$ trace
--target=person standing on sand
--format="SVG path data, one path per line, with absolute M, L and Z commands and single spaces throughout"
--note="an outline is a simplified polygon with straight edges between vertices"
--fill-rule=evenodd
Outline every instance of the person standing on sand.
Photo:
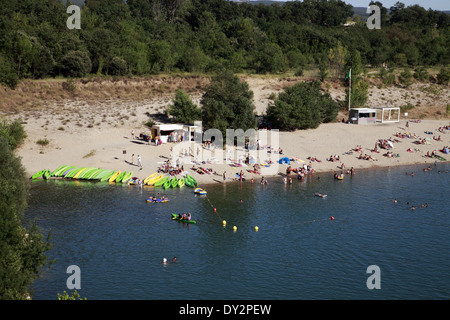
M 139 154 L 137 158 L 138 164 L 138 165 L 142 170 L 141 158 Z
M 132 154 L 132 159 L 131 163 L 133 166 L 134 162 L 134 154 Z
M 224 171 L 223 176 L 223 181 L 226 182 L 226 171 Z

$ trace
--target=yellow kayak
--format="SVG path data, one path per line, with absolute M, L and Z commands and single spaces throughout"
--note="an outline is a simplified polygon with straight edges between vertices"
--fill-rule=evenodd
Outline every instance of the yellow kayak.
M 147 185 L 153 185 L 164 177 L 164 174 L 162 174 L 160 175 L 155 177 L 151 179 L 147 182 Z
M 84 173 L 87 168 L 84 168 L 79 171 L 77 173 L 73 178 L 73 179 L 77 179 L 83 171 Z
M 143 183 L 144 185 L 148 183 L 148 180 L 149 182 L 152 178 L 156 177 L 157 173 L 157 172 L 152 174 L 151 175 L 144 179 Z
M 114 182 L 117 177 L 121 174 L 121 171 L 117 171 L 109 180 L 109 182 Z

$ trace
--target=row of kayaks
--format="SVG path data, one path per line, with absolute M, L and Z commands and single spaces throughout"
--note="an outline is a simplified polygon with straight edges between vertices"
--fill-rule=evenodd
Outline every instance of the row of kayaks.
M 164 174 L 154 173 L 149 176 L 142 181 L 138 178 L 133 176 L 133 171 L 125 171 L 101 169 L 93 167 L 80 167 L 64 165 L 53 171 L 48 169 L 44 169 L 32 175 L 31 179 L 35 180 L 40 178 L 47 179 L 51 177 L 55 177 L 71 179 L 89 180 L 98 181 L 105 181 L 119 183 L 139 184 L 140 183 L 151 186 L 162 187 L 166 190 L 171 187 L 173 188 L 187 186 L 193 188 L 197 187 L 197 182 L 191 175 L 186 174 L 184 178 L 179 179 L 176 177 L 164 176 Z
M 159 180 L 155 183 L 154 184 L 155 187 L 162 187 L 166 190 L 170 188 L 177 188 L 177 187 L 181 188 L 185 186 L 185 185 L 189 187 L 193 188 L 197 186 L 197 182 L 193 177 L 188 174 L 186 174 L 184 178 L 171 177 L 170 176 L 164 177 Z
M 53 171 L 48 169 L 44 169 L 32 175 L 31 179 L 35 180 L 40 178 L 47 179 L 54 177 L 64 178 L 71 179 L 88 180 L 97 181 L 106 181 L 120 183 L 126 183 L 132 180 L 136 180 L 137 178 L 133 176 L 133 172 L 131 171 L 128 172 L 124 171 L 109 170 L 92 167 L 79 167 L 75 166 L 63 165 Z

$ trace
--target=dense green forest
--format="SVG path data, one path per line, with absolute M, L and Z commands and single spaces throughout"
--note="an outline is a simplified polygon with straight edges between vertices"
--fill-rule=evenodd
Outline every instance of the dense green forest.
M 212 73 L 224 68 L 234 72 L 261 73 L 279 73 L 317 66 L 322 62 L 329 63 L 330 75 L 344 76 L 337 52 L 360 56 L 362 65 L 378 67 L 384 62 L 397 66 L 427 66 L 448 64 L 450 60 L 450 15 L 439 11 L 427 10 L 417 5 L 407 7 L 401 3 L 387 9 L 379 2 L 373 2 L 381 7 L 381 29 L 369 30 L 364 22 L 356 18 L 355 26 L 347 27 L 343 25 L 353 14 L 353 7 L 340 0 L 317 0 L 291 1 L 280 4 L 257 4 L 239 3 L 222 0 L 86 0 L 81 9 L 81 29 L 69 29 L 66 23 L 71 14 L 65 11 L 68 5 L 56 0 L 11 0 L 3 2 L 0 8 L 0 83 L 14 88 L 20 80 L 26 78 L 37 79 L 51 77 L 82 77 L 90 74 L 105 75 L 142 75 L 181 72 Z

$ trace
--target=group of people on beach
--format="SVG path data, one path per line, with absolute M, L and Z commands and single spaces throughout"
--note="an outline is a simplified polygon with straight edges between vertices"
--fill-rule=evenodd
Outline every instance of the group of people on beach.
M 367 160 L 378 161 L 378 160 L 370 155 L 366 154 L 362 155 L 364 154 L 361 153 L 358 158 L 359 159 L 363 160 Z
M 167 138 L 167 142 L 183 142 L 184 140 L 184 131 L 179 132 L 175 131 L 174 131 L 170 133 Z
M 183 174 L 184 170 L 184 166 L 180 165 L 179 159 L 177 159 L 176 165 L 172 165 L 170 161 L 171 160 L 168 160 L 158 168 L 158 173 L 167 173 L 172 176 L 180 174 Z
M 406 138 L 413 139 L 417 139 L 420 137 L 418 136 L 414 133 L 413 134 L 409 133 L 405 132 L 407 133 L 396 132 L 395 135 L 396 137 L 404 139 Z

